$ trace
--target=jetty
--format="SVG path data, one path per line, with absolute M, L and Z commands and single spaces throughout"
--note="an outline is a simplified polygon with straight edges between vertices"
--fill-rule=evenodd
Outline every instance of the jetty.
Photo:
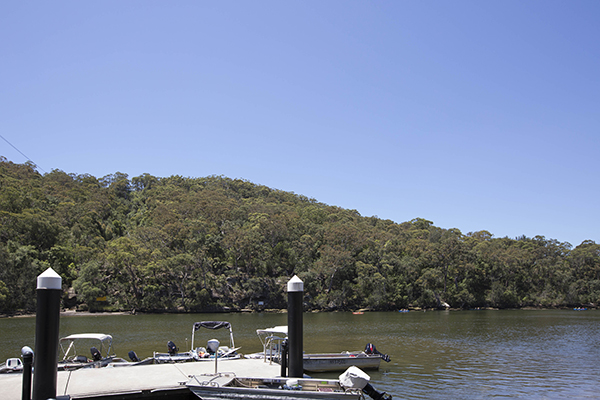
M 219 373 L 229 373 L 239 376 L 270 378 L 280 375 L 282 370 L 279 365 L 264 362 L 263 360 L 238 358 L 230 359 L 217 357 L 203 361 L 141 365 L 122 363 L 110 364 L 101 368 L 82 368 L 58 371 L 57 364 L 59 341 L 60 302 L 62 290 L 62 278 L 53 269 L 49 268 L 37 277 L 37 299 L 35 352 L 27 346 L 22 348 L 23 364 L 23 373 L 9 373 L 0 375 L 0 399 L 5 400 L 75 400 L 79 399 L 100 400 L 149 400 L 153 399 L 186 400 L 195 398 L 186 385 L 191 377 Z
M 271 394 L 276 394 L 278 398 L 301 399 L 341 399 L 340 394 L 346 399 L 362 397 L 361 390 L 376 400 L 391 399 L 387 394 L 378 392 L 368 383 L 369 377 L 365 375 L 360 381 L 360 386 L 355 385 L 354 379 L 347 385 L 337 381 L 314 383 L 312 379 L 301 381 L 310 383 L 310 389 L 306 390 L 298 386 L 299 379 L 290 379 L 290 388 L 286 379 L 283 386 L 272 387 L 276 377 L 303 378 L 302 321 L 303 282 L 295 275 L 288 283 L 288 329 L 289 345 L 285 344 L 280 365 L 268 362 L 264 359 L 228 358 L 224 356 L 219 361 L 217 340 L 210 340 L 214 346 L 214 360 L 150 364 L 126 363 L 110 363 L 97 368 L 89 367 L 58 371 L 57 360 L 59 337 L 60 301 L 62 279 L 53 269 L 49 268 L 37 278 L 37 301 L 35 353 L 28 346 L 22 347 L 23 366 L 22 373 L 7 373 L 0 377 L 0 397 L 4 400 L 153 400 L 157 399 L 180 400 L 192 400 L 196 395 L 200 398 L 240 399 L 249 396 L 253 398 L 274 398 Z M 357 389 L 348 397 L 348 388 Z M 189 384 L 194 379 L 199 385 Z M 223 384 L 223 389 L 212 384 Z M 220 380 L 226 374 L 227 382 Z M 229 386 L 235 380 L 236 385 Z
M 122 400 L 157 399 L 180 400 L 196 399 L 196 397 L 185 385 L 193 375 L 211 374 L 215 372 L 215 363 L 208 361 L 179 363 L 96 368 L 84 368 L 71 371 L 57 371 L 57 400 L 66 399 Z M 281 365 L 266 363 L 261 359 L 246 359 L 224 360 L 218 359 L 218 369 L 220 373 L 232 373 L 238 376 L 246 376 L 270 378 L 280 375 Z M 23 374 L 17 373 L 0 375 L 1 398 L 5 400 L 21 400 Z

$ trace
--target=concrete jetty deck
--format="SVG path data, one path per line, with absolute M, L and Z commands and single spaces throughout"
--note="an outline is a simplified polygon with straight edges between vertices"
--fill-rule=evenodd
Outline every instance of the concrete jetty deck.
M 57 378 L 57 396 L 72 399 L 154 399 L 158 398 L 179 399 L 191 399 L 196 397 L 184 386 L 190 375 L 210 374 L 215 372 L 214 362 L 206 361 L 173 364 L 160 364 L 133 366 L 109 367 L 94 369 L 88 368 L 71 371 L 59 371 Z M 238 376 L 269 377 L 280 376 L 281 368 L 279 364 L 270 364 L 259 359 L 218 360 L 218 372 L 232 372 Z M 0 397 L 4 400 L 21 400 L 22 388 L 22 374 L 2 374 L 0 378 Z

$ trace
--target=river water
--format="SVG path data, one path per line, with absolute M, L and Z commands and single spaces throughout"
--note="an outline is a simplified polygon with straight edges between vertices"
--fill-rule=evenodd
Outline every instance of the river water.
M 304 313 L 304 351 L 309 352 L 337 352 L 363 349 L 367 343 L 373 343 L 380 352 L 390 354 L 391 363 L 383 362 L 379 371 L 368 371 L 374 388 L 393 394 L 395 399 L 474 399 L 497 398 L 557 399 L 570 398 L 600 398 L 600 311 L 546 310 L 483 310 L 479 311 L 391 312 L 367 312 L 361 315 L 349 313 Z M 61 316 L 60 335 L 89 332 L 113 334 L 115 354 L 126 358 L 128 351 L 133 350 L 142 358 L 152 355 L 153 351 L 165 352 L 168 339 L 174 341 L 182 351 L 190 348 L 192 323 L 203 320 L 226 320 L 232 323 L 236 347 L 241 346 L 240 353 L 260 352 L 262 348 L 255 329 L 287 324 L 287 314 L 260 313 L 256 314 L 177 314 Z M 0 360 L 18 356 L 23 345 L 34 347 L 35 317 L 0 318 Z M 197 333 L 196 346 L 202 345 L 214 336 L 228 346 L 228 337 L 224 331 Z M 338 374 L 316 376 L 335 378 Z

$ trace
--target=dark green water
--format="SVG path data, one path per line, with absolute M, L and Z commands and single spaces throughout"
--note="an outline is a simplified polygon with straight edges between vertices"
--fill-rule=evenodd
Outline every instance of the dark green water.
M 362 315 L 347 313 L 304 314 L 304 351 L 309 352 L 337 352 L 362 349 L 370 342 L 393 359 L 390 364 L 382 363 L 380 371 L 369 371 L 374 387 L 404 399 L 473 399 L 498 397 L 509 398 L 600 398 L 600 311 L 542 310 L 530 311 L 505 311 L 418 312 L 402 313 L 366 313 Z M 115 352 L 124 358 L 131 349 L 141 357 L 149 356 L 154 351 L 166 351 L 166 340 L 172 340 L 183 350 L 189 348 L 193 322 L 204 320 L 226 320 L 232 323 L 236 346 L 241 346 L 240 353 L 250 353 L 262 350 L 255 329 L 287 324 L 287 314 L 181 314 L 177 315 L 118 315 L 66 316 L 61 318 L 61 337 L 73 333 L 95 332 L 113 334 Z M 20 355 L 21 346 L 28 345 L 34 349 L 35 317 L 0 319 L 0 360 Z M 228 341 L 225 332 L 203 333 L 199 339 L 202 346 L 209 338 L 216 337 L 225 345 Z

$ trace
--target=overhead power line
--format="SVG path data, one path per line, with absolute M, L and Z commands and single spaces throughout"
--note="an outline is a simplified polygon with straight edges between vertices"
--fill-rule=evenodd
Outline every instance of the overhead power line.
M 28 157 L 16 147 L 5 138 L 1 135 L 0 136 L 4 141 L 5 141 L 12 147 L 29 161 L 33 163 L 34 165 L 45 173 L 47 172 L 44 170 L 36 163 Z

